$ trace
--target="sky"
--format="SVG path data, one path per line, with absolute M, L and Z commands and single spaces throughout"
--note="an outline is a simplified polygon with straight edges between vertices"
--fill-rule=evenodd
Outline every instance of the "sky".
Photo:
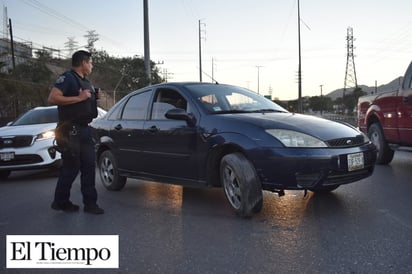
M 292 100 L 298 97 L 297 75 L 298 71 L 298 9 L 297 0 L 149 0 L 150 58 L 169 81 L 199 81 L 199 19 L 201 32 L 202 82 L 212 82 L 212 77 L 220 83 L 238 85 L 281 100 Z M 347 58 L 347 28 L 352 27 L 354 39 L 354 60 L 358 85 L 379 86 L 387 83 L 402 75 L 412 59 L 412 1 L 408 0 L 300 0 L 302 87 L 302 96 L 318 96 L 344 87 Z M 86 32 L 93 30 L 100 36 L 94 46 L 99 50 L 106 50 L 112 57 L 144 56 L 143 13 L 143 0 L 0 0 L 3 7 L 7 6 L 7 16 L 12 20 L 13 34 L 17 41 L 31 41 L 35 48 L 49 47 L 59 49 L 62 55 L 67 55 L 65 44 L 69 37 L 74 37 L 79 46 L 86 45 Z M 1 33 L 3 37 L 8 33 L 3 10 Z

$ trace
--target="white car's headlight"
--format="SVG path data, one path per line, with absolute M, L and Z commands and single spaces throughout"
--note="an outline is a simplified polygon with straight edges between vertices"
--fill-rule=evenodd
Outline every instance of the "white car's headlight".
M 315 148 L 315 147 L 319 148 L 320 147 L 327 147 L 327 145 L 322 141 L 312 136 L 302 133 L 296 131 L 281 129 L 269 129 L 265 131 L 270 134 L 279 140 L 284 146 L 289 147 Z
M 38 134 L 36 139 L 37 141 L 40 140 L 48 139 L 56 137 L 55 136 L 55 134 L 54 130 L 50 130 L 48 131 L 43 132 L 39 134 Z

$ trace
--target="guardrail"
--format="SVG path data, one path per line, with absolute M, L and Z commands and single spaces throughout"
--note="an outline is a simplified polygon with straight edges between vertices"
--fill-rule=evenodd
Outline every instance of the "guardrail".
M 357 116 L 353 115 L 349 115 L 331 114 L 324 114 L 319 117 L 326 119 L 338 122 L 343 122 L 351 124 L 353 126 L 357 127 Z

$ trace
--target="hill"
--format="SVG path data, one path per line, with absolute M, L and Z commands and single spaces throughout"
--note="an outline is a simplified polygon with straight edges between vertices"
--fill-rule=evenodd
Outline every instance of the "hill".
M 359 86 L 362 90 L 368 94 L 370 94 L 375 93 L 375 89 L 377 89 L 377 93 L 381 93 L 383 92 L 397 90 L 400 86 L 402 82 L 403 77 L 399 77 L 386 84 L 378 86 L 377 88 L 364 85 L 359 85 Z M 343 96 L 343 87 L 342 89 L 338 89 L 331 92 L 325 95 L 329 97 L 333 100 L 337 100 L 336 99 Z M 347 92 L 352 92 L 354 88 L 347 90 Z

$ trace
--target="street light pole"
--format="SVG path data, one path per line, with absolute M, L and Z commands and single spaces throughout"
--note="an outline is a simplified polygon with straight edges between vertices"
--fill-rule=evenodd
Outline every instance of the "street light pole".
M 300 0 L 297 0 L 298 8 L 298 60 L 299 58 L 298 65 L 298 111 L 299 113 L 303 113 L 302 98 L 302 81 L 301 62 L 301 43 L 300 24 Z
M 146 76 L 148 79 L 150 85 L 151 83 L 151 76 L 150 57 L 150 48 L 149 29 L 149 25 L 148 4 L 148 0 L 143 0 L 144 16 L 144 61 Z
M 198 32 L 199 32 L 198 34 L 199 38 L 198 36 L 199 42 L 199 81 L 202 82 L 202 60 L 201 49 L 202 51 L 201 42 L 201 20 L 198 20 L 198 28 L 199 28 Z

